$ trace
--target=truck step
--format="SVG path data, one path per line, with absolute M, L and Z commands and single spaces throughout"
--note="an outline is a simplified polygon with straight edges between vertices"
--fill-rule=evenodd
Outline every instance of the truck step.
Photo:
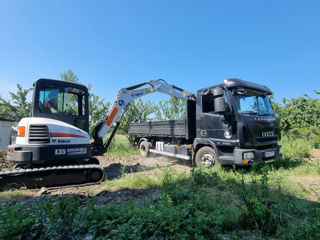
M 166 152 L 153 149 L 149 149 L 150 152 L 155 153 L 161 155 L 167 156 L 174 157 L 186 160 L 191 160 L 191 157 L 189 156 L 184 155 L 180 154 L 177 154 Z

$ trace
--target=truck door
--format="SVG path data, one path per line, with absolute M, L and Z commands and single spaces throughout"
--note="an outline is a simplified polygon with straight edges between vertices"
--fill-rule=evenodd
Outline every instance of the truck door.
M 200 96 L 198 95 L 199 100 L 197 104 L 197 137 L 202 138 L 212 138 L 218 140 L 228 140 L 233 138 L 233 133 L 230 121 L 226 119 L 225 114 L 221 113 L 215 111 L 214 101 L 216 97 L 212 93 L 212 91 L 204 91 Z M 229 111 L 228 104 L 226 104 L 226 111 Z M 224 97 L 226 92 L 223 91 Z

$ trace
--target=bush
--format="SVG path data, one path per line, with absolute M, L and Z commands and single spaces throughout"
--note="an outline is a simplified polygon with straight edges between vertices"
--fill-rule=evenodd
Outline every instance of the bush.
M 280 103 L 273 102 L 273 106 L 276 114 L 278 115 L 280 122 L 281 130 L 285 133 L 292 129 L 300 129 L 318 126 L 320 126 L 320 99 L 314 98 L 309 97 L 306 93 L 302 97 L 289 99 L 283 99 L 283 105 L 278 104 Z M 320 92 L 315 91 L 316 94 L 320 94 Z

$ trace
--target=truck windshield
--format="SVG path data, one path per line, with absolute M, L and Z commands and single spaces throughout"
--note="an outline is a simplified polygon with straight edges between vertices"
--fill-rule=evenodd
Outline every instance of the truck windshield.
M 274 115 L 273 110 L 269 100 L 268 96 L 262 95 L 258 95 L 254 92 L 249 92 L 246 91 L 242 92 L 236 92 L 235 95 L 236 102 L 237 104 L 238 112 L 242 114 L 261 115 Z

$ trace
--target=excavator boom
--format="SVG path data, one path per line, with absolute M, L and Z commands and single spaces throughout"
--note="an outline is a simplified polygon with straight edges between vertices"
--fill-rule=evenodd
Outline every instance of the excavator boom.
M 93 135 L 94 139 L 93 148 L 93 155 L 100 155 L 106 152 L 117 129 L 120 124 L 121 119 L 123 115 L 130 105 L 134 100 L 148 94 L 155 92 L 160 92 L 168 95 L 173 97 L 185 99 L 195 99 L 195 96 L 180 88 L 173 85 L 169 84 L 163 79 L 156 80 L 151 80 L 147 82 L 139 84 L 125 88 L 120 89 L 112 107 L 104 121 L 98 125 L 94 131 Z M 105 144 L 103 143 L 103 139 L 113 125 L 115 127 L 112 132 Z M 150 85 L 149 87 L 140 89 L 141 87 Z

